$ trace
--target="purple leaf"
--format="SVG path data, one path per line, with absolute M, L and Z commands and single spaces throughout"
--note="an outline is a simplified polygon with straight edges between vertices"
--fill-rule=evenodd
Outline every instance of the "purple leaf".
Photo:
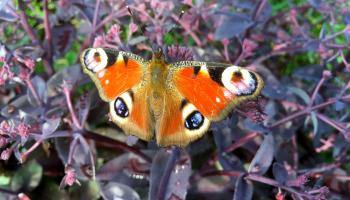
M 248 171 L 252 173 L 257 173 L 261 175 L 266 173 L 266 172 L 269 168 L 272 162 L 274 155 L 274 139 L 272 135 L 273 134 L 269 134 L 265 136 L 264 141 L 263 141 L 249 167 Z
M 70 49 L 71 49 L 71 47 L 76 38 L 76 31 L 73 25 L 69 23 L 65 23 L 63 24 L 58 25 L 60 26 L 55 26 L 52 28 L 53 38 L 53 44 L 55 51 L 55 52 L 57 55 L 58 56 L 62 55 Z
M 273 171 L 272 171 L 275 178 L 280 184 L 284 184 L 288 179 L 288 173 L 287 171 L 282 164 L 278 163 L 274 163 L 273 166 Z
M 58 90 L 57 89 L 62 86 L 63 80 L 64 80 L 68 82 L 73 85 L 75 85 L 81 78 L 82 80 L 82 74 L 81 70 L 80 65 L 76 64 L 69 67 L 65 68 L 62 70 L 53 75 L 47 82 L 48 94 L 50 96 L 55 96 L 59 94 Z
M 324 22 L 323 24 L 319 34 L 319 39 L 322 40 L 324 39 L 327 33 L 327 28 L 326 30 L 327 26 Z
M 251 181 L 244 179 L 245 174 L 244 176 L 244 174 L 238 177 L 235 187 L 235 191 L 234 195 L 233 200 L 248 200 L 252 199 L 253 193 L 253 186 L 251 182 Z
M 78 178 L 81 179 L 91 178 L 95 177 L 95 170 L 93 157 L 91 153 L 90 148 L 88 144 L 82 136 L 75 133 L 73 141 L 65 138 L 56 138 L 55 143 L 58 154 L 60 158 L 64 164 L 73 167 L 76 173 Z
M 69 150 L 69 144 L 70 146 L 71 139 L 67 138 L 61 138 L 57 137 L 56 139 L 55 137 L 55 148 L 57 152 L 59 157 L 64 164 L 67 164 L 68 160 Z
M 150 164 L 141 159 L 137 156 L 129 153 L 125 153 L 109 161 L 100 168 L 97 173 L 96 179 L 100 181 L 117 181 L 121 183 L 125 184 L 131 187 L 138 186 L 144 186 L 148 185 L 148 173 L 150 170 Z
M 42 48 L 35 46 L 22 46 L 14 50 L 13 54 L 20 62 L 24 62 L 26 58 L 27 59 L 30 59 L 34 61 L 38 61 L 41 59 L 45 52 L 44 51 Z
M 174 149 L 170 150 L 160 149 L 156 155 L 152 163 L 151 172 L 149 199 L 156 199 L 160 198 L 161 193 L 165 192 L 164 198 L 168 199 L 172 197 L 176 197 L 179 199 L 186 199 L 187 189 L 189 185 L 188 180 L 191 173 L 191 165 L 190 158 L 187 153 L 183 150 L 178 149 Z M 167 191 L 162 191 L 162 189 L 166 190 Z M 161 185 L 165 183 L 167 185 Z M 180 156 L 177 160 L 176 158 Z M 165 176 L 170 175 L 167 177 Z
M 309 0 L 307 1 L 311 4 L 310 5 L 317 9 L 318 8 L 320 8 L 324 3 L 324 1 L 322 0 Z
M 215 35 L 215 40 L 219 40 L 227 38 L 237 37 L 238 36 L 248 28 L 253 25 L 253 22 L 249 16 L 245 14 L 241 13 L 231 13 L 229 14 L 225 14 L 222 21 L 217 29 L 216 28 Z
M 2 0 L 0 3 L 0 19 L 6 21 L 10 22 L 14 22 L 18 20 L 16 15 L 13 14 L 14 10 L 13 12 L 7 7 L 11 7 L 14 8 L 13 1 L 6 0 Z
M 28 100 L 31 105 L 35 106 L 39 106 L 41 101 L 45 103 L 47 102 L 47 87 L 45 81 L 39 76 L 35 76 L 31 81 L 33 85 L 35 91 L 39 99 L 36 98 L 31 90 L 28 87 L 27 94 Z
M 254 123 L 251 119 L 248 118 L 244 120 L 243 123 L 244 128 L 249 129 L 247 130 L 255 131 L 261 133 L 269 132 L 269 131 L 266 127 L 265 128 L 263 124 L 258 123 Z
M 1 115 L 8 118 L 13 118 L 19 115 L 20 113 L 20 111 L 26 113 L 33 111 L 33 108 L 28 101 L 28 99 L 26 95 L 24 95 L 17 98 L 6 106 L 1 109 Z
M 44 137 L 48 136 L 55 132 L 59 126 L 60 124 L 60 120 L 61 122 L 60 118 L 55 118 L 57 119 L 48 119 L 42 126 L 42 133 Z
M 304 80 L 308 81 L 317 82 L 321 79 L 322 75 L 323 67 L 319 65 L 307 65 L 309 66 L 304 66 L 297 69 L 293 71 L 293 77 L 295 77 Z
M 263 95 L 269 98 L 275 99 L 278 100 L 282 100 L 287 99 L 288 94 L 287 96 L 285 85 L 284 87 L 282 84 L 266 84 L 263 89 L 262 92 Z
M 337 100 L 334 105 L 335 106 L 333 106 L 336 111 L 340 111 L 344 109 L 348 106 L 347 104 L 339 100 Z
M 343 18 L 343 22 L 348 25 L 350 25 L 350 10 L 348 10 L 342 14 Z
M 126 185 L 120 183 L 114 182 L 108 182 L 107 184 L 101 183 L 100 184 L 101 193 L 102 197 L 106 200 L 114 199 L 115 200 L 139 200 L 141 199 L 139 195 L 130 187 Z
M 303 89 L 292 86 L 289 86 L 288 88 L 288 92 L 289 91 L 293 93 L 299 97 L 304 101 L 305 105 L 309 104 L 310 100 L 310 98 L 308 94 Z
M 78 118 L 81 124 L 83 124 L 84 125 L 86 120 L 89 113 L 91 102 L 91 92 L 86 94 L 81 95 L 81 96 L 77 102 L 75 106 L 76 110 L 77 108 Z
M 305 50 L 313 52 L 318 50 L 320 45 L 320 40 L 316 39 L 314 39 L 306 41 L 303 45 L 303 48 L 305 48 Z

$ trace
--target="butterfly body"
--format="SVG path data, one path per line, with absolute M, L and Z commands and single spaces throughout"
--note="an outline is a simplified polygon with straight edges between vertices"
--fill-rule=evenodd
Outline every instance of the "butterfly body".
M 121 127 L 126 134 L 134 135 L 144 140 L 150 140 L 155 136 L 157 143 L 162 146 L 174 145 L 184 146 L 202 136 L 209 128 L 211 121 L 217 121 L 226 117 L 233 107 L 243 101 L 255 98 L 260 92 L 263 85 L 262 79 L 254 72 L 235 66 L 194 61 L 185 61 L 168 64 L 165 60 L 162 52 L 155 52 L 151 60 L 147 61 L 136 55 L 116 50 L 99 48 L 91 48 L 84 51 L 80 57 L 84 72 L 88 74 L 95 83 L 103 100 L 110 103 L 110 115 L 114 123 Z

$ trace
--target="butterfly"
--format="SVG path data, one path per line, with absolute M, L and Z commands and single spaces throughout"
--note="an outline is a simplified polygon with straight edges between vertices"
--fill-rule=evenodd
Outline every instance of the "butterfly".
M 155 136 L 158 145 L 163 146 L 175 145 L 183 147 L 203 136 L 209 128 L 212 121 L 219 121 L 226 117 L 233 107 L 244 101 L 256 98 L 260 93 L 264 84 L 262 78 L 255 72 L 233 65 L 194 61 L 186 61 L 167 63 L 161 50 L 153 52 L 152 60 L 147 61 L 137 55 L 131 53 L 105 48 L 87 48 L 81 55 L 81 62 L 83 70 L 94 82 L 102 99 L 109 103 L 109 111 L 112 121 L 120 127 L 126 134 L 135 136 L 144 140 L 149 141 Z

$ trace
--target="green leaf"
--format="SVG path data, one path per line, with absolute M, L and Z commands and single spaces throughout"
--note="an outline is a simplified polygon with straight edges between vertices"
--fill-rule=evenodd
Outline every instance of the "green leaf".
M 8 185 L 10 182 L 10 177 L 3 175 L 1 175 L 0 178 L 0 185 Z
M 71 188 L 70 193 L 71 199 L 83 199 L 96 200 L 100 198 L 100 192 L 99 194 L 100 189 L 98 184 L 94 181 L 86 181 L 88 182 L 83 182 L 82 185 L 77 187 L 77 186 Z
M 23 190 L 25 191 L 32 190 L 38 186 L 41 180 L 43 172 L 42 166 L 38 164 L 35 160 L 31 160 L 25 164 L 16 172 L 11 181 L 11 189 L 15 191 Z
M 164 38 L 164 43 L 167 45 L 172 45 L 174 43 L 174 39 L 172 35 L 168 32 L 167 34 L 166 32 L 163 38 Z

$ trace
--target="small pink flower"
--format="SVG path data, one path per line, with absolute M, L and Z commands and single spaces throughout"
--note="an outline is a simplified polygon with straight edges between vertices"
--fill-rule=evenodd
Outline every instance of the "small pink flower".
M 29 136 L 29 132 L 30 126 L 26 124 L 22 123 L 21 123 L 16 127 L 18 128 L 16 128 L 18 132 L 16 133 L 22 137 L 20 138 L 27 138 Z
M 1 154 L 0 159 L 3 160 L 8 160 L 9 159 L 12 152 L 12 150 L 8 148 L 4 150 Z
M 2 148 L 8 143 L 8 139 L 4 137 L 0 136 L 0 148 Z
M 287 181 L 287 185 L 289 186 L 300 187 L 304 186 L 308 180 L 308 177 L 305 175 L 300 175 L 302 176 L 298 176 L 296 179 Z
M 229 42 L 230 42 L 229 39 L 225 38 L 221 40 L 221 42 L 224 46 L 228 46 Z
M 320 44 L 318 50 L 318 52 L 322 59 L 327 59 L 330 55 L 327 49 L 324 45 Z
M 213 41 L 214 39 L 214 34 L 213 33 L 209 33 L 207 36 L 207 40 L 209 41 Z
M 243 49 L 246 56 L 248 56 L 252 55 L 254 50 L 258 47 L 257 43 L 253 41 L 248 39 L 244 39 L 243 44 Z
M 28 69 L 22 68 L 21 68 L 19 73 L 18 76 L 22 81 L 24 81 L 28 79 L 29 77 Z
M 331 71 L 327 70 L 324 70 L 322 76 L 324 77 L 322 78 L 328 79 L 332 77 L 332 75 Z
M 71 168 L 69 168 L 65 170 L 66 175 L 65 176 L 63 179 L 64 184 L 67 185 L 71 186 L 75 183 L 77 182 L 75 170 Z
M 24 64 L 31 70 L 33 70 L 35 66 L 35 64 L 34 60 L 30 59 L 31 58 L 28 58 L 24 59 Z
M 9 131 L 10 133 L 11 128 L 7 121 L 5 121 L 5 120 L 1 122 L 0 125 L 0 131 L 1 129 L 0 134 L 4 134 L 4 135 L 8 134 Z
M 121 31 L 120 30 L 120 26 L 118 24 L 114 24 L 114 26 L 113 24 L 107 33 L 106 37 L 108 41 L 109 40 L 110 40 L 118 42 L 120 41 L 120 39 L 119 35 Z
M 350 34 L 350 25 L 347 25 L 344 30 L 345 33 Z
M 26 194 L 22 193 L 18 194 L 18 199 L 21 200 L 30 200 L 30 199 Z
M 130 35 L 134 33 L 138 30 L 138 26 L 134 23 L 130 23 L 129 25 Z
M 97 36 L 94 40 L 93 46 L 96 47 L 101 47 L 105 45 L 106 43 L 106 38 L 103 36 Z
M 0 62 L 5 62 L 5 57 L 4 56 L 0 56 Z
M 7 80 L 12 79 L 14 77 L 14 73 L 10 70 L 8 65 L 7 64 L 3 64 L 5 65 L 0 69 L 0 85 L 4 84 Z

